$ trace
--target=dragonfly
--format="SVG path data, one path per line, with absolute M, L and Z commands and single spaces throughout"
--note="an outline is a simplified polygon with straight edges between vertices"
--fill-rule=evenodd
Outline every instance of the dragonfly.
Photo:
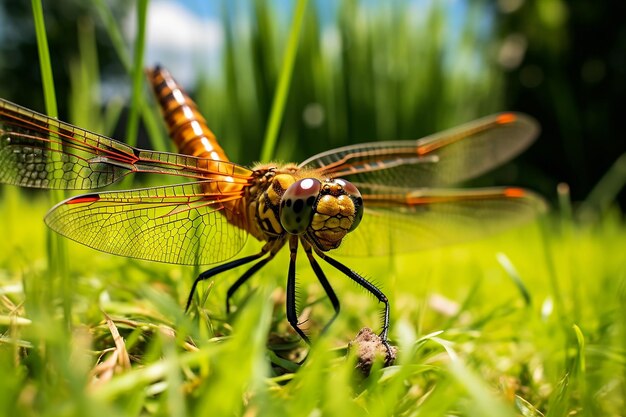
M 47 225 L 60 234 L 89 247 L 115 255 L 174 264 L 197 265 L 219 264 L 201 273 L 192 284 L 185 308 L 191 306 L 198 284 L 228 270 L 250 265 L 227 290 L 226 308 L 229 313 L 234 293 L 286 246 L 290 252 L 286 288 L 286 319 L 304 342 L 311 343 L 299 320 L 296 302 L 296 257 L 301 247 L 334 312 L 325 329 L 335 320 L 340 310 L 339 300 L 317 258 L 323 261 L 373 295 L 382 306 L 381 339 L 389 351 L 390 300 L 374 283 L 330 255 L 381 256 L 415 251 L 489 235 L 530 220 L 545 207 L 541 196 L 520 187 L 454 188 L 457 183 L 475 177 L 513 158 L 531 144 L 540 130 L 537 122 L 528 115 L 511 112 L 496 114 L 420 139 L 372 142 L 341 147 L 314 155 L 300 163 L 259 163 L 249 168 L 230 162 L 197 107 L 167 70 L 158 66 L 146 71 L 178 154 L 140 149 L 0 99 L 0 182 L 24 187 L 71 190 L 89 190 L 107 186 L 134 172 L 182 177 L 180 184 L 129 190 L 94 192 L 75 196 L 58 203 L 44 216 Z M 250 235 L 263 245 L 254 255 L 236 257 Z

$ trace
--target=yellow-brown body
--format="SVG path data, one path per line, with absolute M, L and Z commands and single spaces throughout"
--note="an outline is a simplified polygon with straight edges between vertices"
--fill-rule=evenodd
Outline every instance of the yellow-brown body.
M 245 184 L 227 175 L 222 177 L 220 181 L 208 181 L 203 186 L 208 195 L 219 195 L 224 196 L 222 203 L 229 209 L 223 210 L 229 222 L 245 230 L 260 241 L 285 240 L 288 235 L 280 220 L 281 201 L 288 188 L 298 181 L 307 178 L 312 178 L 321 182 L 324 193 L 316 201 L 305 236 L 315 247 L 323 251 L 337 248 L 346 234 L 351 230 L 356 214 L 355 204 L 351 197 L 343 192 L 341 184 L 321 177 L 313 171 L 300 169 L 296 164 L 259 164 L 252 168 L 253 175 Z M 219 145 L 215 136 L 193 102 L 166 69 L 156 67 L 147 73 L 159 103 L 171 137 L 180 153 L 201 158 L 207 172 L 220 172 L 220 161 L 229 161 L 224 151 Z M 215 178 L 215 174 L 209 174 L 207 179 Z M 238 197 L 231 199 L 227 196 Z

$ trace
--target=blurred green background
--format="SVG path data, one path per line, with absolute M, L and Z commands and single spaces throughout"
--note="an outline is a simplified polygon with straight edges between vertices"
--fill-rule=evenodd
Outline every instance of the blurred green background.
M 514 110 L 530 113 L 540 121 L 543 131 L 538 143 L 519 159 L 488 177 L 486 183 L 513 183 L 531 187 L 554 199 L 556 183 L 568 182 L 574 200 L 582 201 L 626 149 L 619 108 L 626 97 L 626 7 L 622 1 L 599 2 L 550 0 L 450 1 L 342 1 L 318 0 L 309 2 L 275 158 L 298 161 L 318 152 L 353 142 L 416 138 L 495 111 Z M 155 1 L 149 4 L 146 65 L 164 64 L 195 98 L 232 160 L 246 165 L 258 160 L 294 7 L 291 1 L 206 1 L 182 0 L 174 2 Z M 125 107 L 130 101 L 131 82 L 128 72 L 134 34 L 134 2 L 60 0 L 43 4 L 61 118 L 124 140 Z M 30 3 L 4 0 L 0 2 L 0 96 L 40 111 L 44 108 Z M 159 139 L 155 138 L 153 117 L 151 135 L 142 130 L 141 146 L 162 147 L 167 143 L 159 121 Z M 158 31 L 165 27 L 193 45 L 186 49 Z M 173 19 L 174 11 L 187 11 L 189 24 Z M 72 109 L 93 108 L 88 118 Z M 611 199 L 621 188 L 618 181 L 609 192 Z M 91 101 L 85 104 L 85 89 L 91 90 Z M 617 197 L 626 202 L 624 191 Z

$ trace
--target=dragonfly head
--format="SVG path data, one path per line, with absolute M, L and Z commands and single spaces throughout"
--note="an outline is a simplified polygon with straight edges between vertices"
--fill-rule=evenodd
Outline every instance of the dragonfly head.
M 327 251 L 338 247 L 345 235 L 355 229 L 361 221 L 363 214 L 363 200 L 359 191 L 352 183 L 341 179 L 328 179 L 323 181 L 313 178 L 305 178 L 297 181 L 287 188 L 281 199 L 280 208 L 280 220 L 283 227 L 288 233 L 298 235 L 306 234 L 307 238 L 320 250 Z

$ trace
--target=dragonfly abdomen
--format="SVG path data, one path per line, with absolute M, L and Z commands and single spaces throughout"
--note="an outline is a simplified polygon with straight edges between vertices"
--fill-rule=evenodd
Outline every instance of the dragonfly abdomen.
M 148 77 L 160 106 L 169 131 L 169 135 L 175 143 L 180 153 L 193 156 L 215 160 L 229 161 L 224 151 L 219 145 L 214 134 L 208 127 L 205 119 L 199 112 L 195 104 L 188 96 L 167 70 L 157 65 L 155 68 L 146 70 Z

